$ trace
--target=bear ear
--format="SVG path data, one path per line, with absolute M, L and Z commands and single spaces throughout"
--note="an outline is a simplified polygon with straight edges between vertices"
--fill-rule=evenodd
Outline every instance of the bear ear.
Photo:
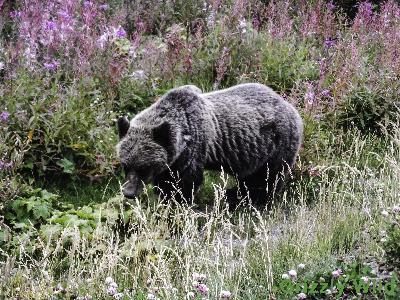
M 125 136 L 130 126 L 130 123 L 128 119 L 124 116 L 125 117 L 119 117 L 117 121 L 117 123 L 119 138 L 121 139 Z
M 168 150 L 170 149 L 172 137 L 172 129 L 170 124 L 166 121 L 153 128 L 152 129 L 152 134 L 155 141 L 156 142 Z

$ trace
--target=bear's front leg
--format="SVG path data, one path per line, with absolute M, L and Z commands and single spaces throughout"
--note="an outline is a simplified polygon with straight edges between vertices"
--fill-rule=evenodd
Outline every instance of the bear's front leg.
M 195 171 L 191 170 L 186 172 L 181 172 L 172 170 L 168 170 L 156 176 L 153 183 L 157 193 L 169 199 L 173 197 L 179 202 L 184 202 L 182 201 L 190 202 L 198 190 L 203 181 L 203 169 L 198 169 Z
M 183 173 L 182 175 L 181 182 L 180 187 L 181 185 L 181 192 L 183 199 L 179 199 L 182 201 L 191 202 L 198 190 L 202 183 L 204 178 L 203 173 L 204 172 L 202 168 L 199 168 L 198 170 L 192 171 L 187 174 Z

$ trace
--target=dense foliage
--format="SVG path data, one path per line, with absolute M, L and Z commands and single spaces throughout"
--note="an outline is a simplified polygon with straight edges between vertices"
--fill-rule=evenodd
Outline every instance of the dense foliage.
M 103 286 L 106 273 L 121 281 L 126 298 L 145 299 L 148 293 L 169 299 L 183 298 L 193 291 L 203 294 L 205 280 L 192 287 L 189 272 L 204 271 L 214 280 L 213 297 L 226 285 L 235 291 L 236 299 L 264 299 L 268 296 L 301 298 L 300 289 L 287 296 L 283 285 L 294 280 L 280 276 L 301 260 L 308 262 L 309 268 L 302 271 L 304 280 L 341 280 L 331 271 L 339 268 L 348 274 L 348 295 L 357 295 L 355 282 L 362 277 L 389 280 L 387 265 L 399 267 L 398 183 L 400 171 L 398 112 L 400 101 L 400 4 L 395 0 L 370 2 L 306 0 L 271 1 L 255 0 L 218 1 L 174 0 L 170 1 L 78 0 L 0 0 L 0 271 L 0 298 L 22 297 L 18 290 L 26 286 L 26 298 L 70 298 L 87 293 L 99 298 L 122 297 L 115 287 L 113 294 Z M 116 136 L 115 119 L 124 113 L 131 116 L 148 106 L 169 88 L 183 84 L 195 84 L 206 92 L 243 82 L 259 82 L 269 85 L 300 110 L 305 122 L 304 144 L 294 175 L 280 206 L 269 213 L 249 209 L 232 214 L 224 209 L 224 187 L 232 181 L 214 174 L 207 175 L 199 201 L 215 205 L 213 210 L 200 213 L 190 207 L 161 201 L 149 191 L 145 197 L 126 208 L 118 192 L 121 171 L 115 155 Z M 209 262 L 215 258 L 227 269 L 220 269 Z M 175 283 L 181 289 L 176 293 L 166 287 Z M 339 260 L 343 257 L 357 257 L 350 262 Z M 50 273 L 39 273 L 31 264 Z M 35 283 L 27 284 L 26 278 L 35 278 Z M 194 261 L 197 254 L 205 261 Z M 108 288 L 116 282 L 108 280 Z M 384 264 L 384 271 L 375 264 Z

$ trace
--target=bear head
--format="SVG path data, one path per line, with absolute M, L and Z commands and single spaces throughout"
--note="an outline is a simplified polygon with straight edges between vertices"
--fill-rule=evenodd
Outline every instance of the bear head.
M 120 117 L 117 122 L 120 141 L 117 147 L 117 152 L 126 176 L 126 181 L 123 186 L 122 192 L 126 198 L 133 198 L 139 195 L 142 190 L 144 185 L 152 181 L 155 176 L 167 170 L 170 162 L 172 161 L 176 154 L 174 143 L 175 139 L 175 134 L 169 122 L 165 121 L 156 126 L 131 126 L 129 120 L 125 117 Z

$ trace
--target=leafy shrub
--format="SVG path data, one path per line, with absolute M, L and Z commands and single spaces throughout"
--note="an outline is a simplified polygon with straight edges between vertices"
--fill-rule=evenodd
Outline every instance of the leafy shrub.
M 312 81 L 317 79 L 319 74 L 318 65 L 311 59 L 309 45 L 297 41 L 293 38 L 286 40 L 277 40 L 267 39 L 267 43 L 263 47 L 261 66 L 260 74 L 262 81 L 276 90 L 282 92 L 287 92 L 291 90 L 297 82 L 304 81 Z
M 353 127 L 357 128 L 364 131 L 368 131 L 377 133 L 381 132 L 382 126 L 386 128 L 394 121 L 397 119 L 399 113 L 400 103 L 395 101 L 399 97 L 396 95 L 382 89 L 370 89 L 366 84 L 357 89 L 353 90 L 347 97 L 346 99 L 339 103 L 338 109 L 336 111 L 336 115 L 337 125 L 347 129 Z
M 54 210 L 55 201 L 57 200 L 58 196 L 54 194 L 50 193 L 45 190 L 39 189 L 33 189 L 24 195 L 19 197 L 14 201 L 6 209 L 5 217 L 8 223 L 13 225 L 13 227 L 19 229 L 23 229 L 32 225 L 37 225 L 47 220 L 52 214 Z
M 112 111 L 112 103 L 106 100 L 93 79 L 85 78 L 69 86 L 69 90 L 63 89 L 59 78 L 49 82 L 47 76 L 30 76 L 26 73 L 20 73 L 21 82 L 19 86 L 11 89 L 5 96 L 1 106 L 6 107 L 10 115 L 6 129 L 1 131 L 6 143 L 2 146 L 8 155 L 5 159 L 11 160 L 14 152 L 20 153 L 22 157 L 17 163 L 14 158 L 16 170 L 32 171 L 36 175 L 47 174 L 61 171 L 68 174 L 95 174 L 111 172 L 113 167 L 113 156 L 116 139 L 112 121 L 115 115 Z M 14 141 L 19 141 L 20 146 Z M 38 89 L 39 85 L 43 89 Z

